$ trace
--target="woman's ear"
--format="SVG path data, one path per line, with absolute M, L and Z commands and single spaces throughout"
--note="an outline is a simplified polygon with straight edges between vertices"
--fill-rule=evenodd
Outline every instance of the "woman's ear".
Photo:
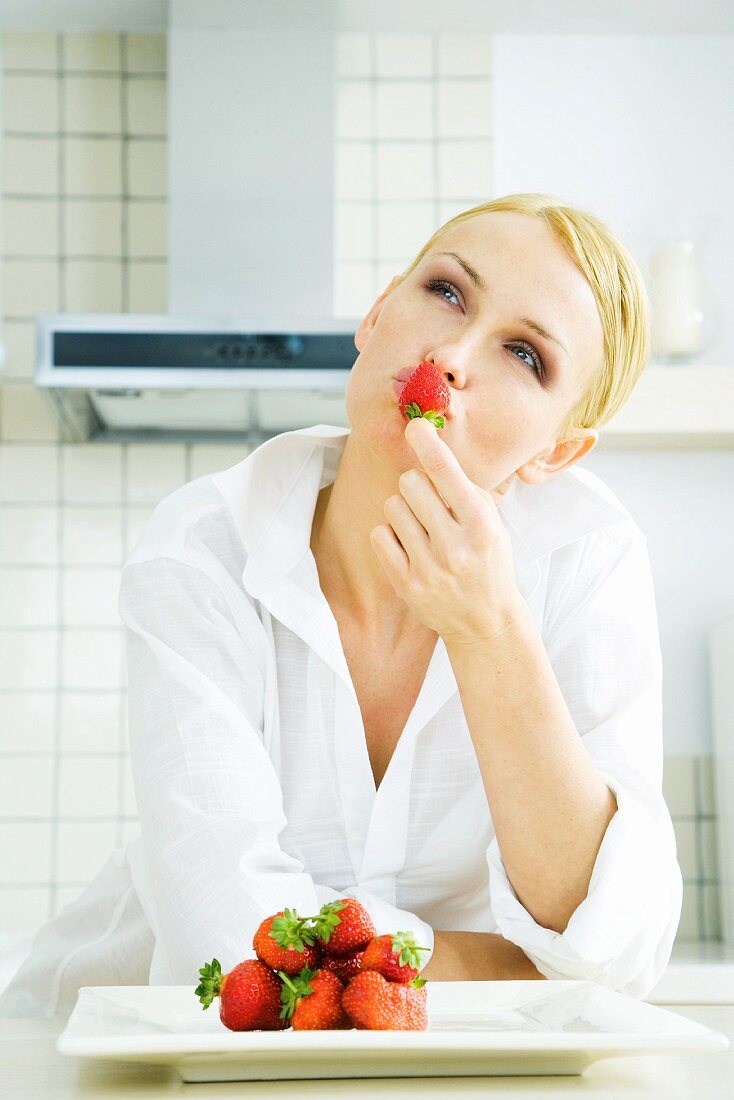
M 362 320 L 359 325 L 355 333 L 355 345 L 358 351 L 361 351 L 368 337 L 375 325 L 380 311 L 382 302 L 394 288 L 400 279 L 400 275 L 396 275 L 385 289 L 376 300 L 370 310 Z
M 518 477 L 528 484 L 539 483 L 546 480 L 565 469 L 573 465 L 586 455 L 596 444 L 600 435 L 595 429 L 586 429 L 580 437 L 556 443 L 552 448 L 538 455 L 522 466 L 516 472 Z

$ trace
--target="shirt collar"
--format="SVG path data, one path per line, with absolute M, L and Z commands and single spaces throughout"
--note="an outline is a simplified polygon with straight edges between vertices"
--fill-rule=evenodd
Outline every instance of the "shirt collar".
M 351 428 L 322 424 L 278 434 L 266 441 L 236 465 L 212 476 L 230 507 L 248 556 L 242 579 L 247 590 L 254 593 L 265 581 L 288 575 L 309 550 L 313 517 L 319 490 L 333 481 Z M 539 560 L 550 552 L 594 530 L 628 518 L 629 514 L 600 478 L 575 466 L 542 483 L 528 484 L 515 476 L 497 509 L 512 541 L 516 583 L 526 601 L 534 594 L 540 577 Z

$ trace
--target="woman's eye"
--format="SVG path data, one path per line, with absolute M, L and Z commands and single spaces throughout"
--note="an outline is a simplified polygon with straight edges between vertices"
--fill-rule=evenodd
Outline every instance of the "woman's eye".
M 540 379 L 544 378 L 544 370 L 542 361 L 539 356 L 534 350 L 531 345 L 523 343 L 507 345 L 511 349 L 518 348 L 523 351 L 530 357 L 530 365 Z
M 438 292 L 440 296 L 444 296 L 439 292 L 443 291 L 447 291 L 457 297 L 458 297 L 458 289 L 451 283 L 442 279 L 432 279 L 427 282 L 426 286 L 434 293 Z
M 527 354 L 530 360 L 529 364 L 540 380 L 545 380 L 545 372 L 542 360 L 538 354 L 530 344 L 523 342 L 508 345 L 508 350 L 518 348 Z M 458 290 L 452 283 L 443 279 L 435 278 L 427 281 L 426 288 L 448 301 L 449 299 L 444 297 L 444 291 L 458 298 Z

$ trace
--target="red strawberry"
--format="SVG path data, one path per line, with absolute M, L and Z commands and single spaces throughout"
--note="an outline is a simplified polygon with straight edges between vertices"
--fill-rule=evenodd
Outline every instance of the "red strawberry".
M 378 1030 L 428 1030 L 428 1021 L 426 981 L 418 977 L 407 983 L 389 981 L 375 970 L 365 970 L 352 979 L 344 991 L 342 998 L 342 1007 L 356 1027 Z
M 363 949 L 376 934 L 376 928 L 368 912 L 360 902 L 350 897 L 323 904 L 317 917 L 312 918 L 317 937 L 316 942 L 323 952 L 329 955 L 346 956 L 357 950 Z
M 399 932 L 393 935 L 387 934 L 376 937 L 367 945 L 362 957 L 361 971 L 371 970 L 379 972 L 389 981 L 407 983 L 416 977 L 423 964 L 420 953 L 430 950 L 426 947 L 418 946 L 412 932 Z
M 424 417 L 430 420 L 438 430 L 444 427 L 445 419 L 443 415 L 449 407 L 450 399 L 450 391 L 437 368 L 430 361 L 422 361 L 404 385 L 399 395 L 398 402 L 401 414 L 406 421 L 419 417 Z
M 335 974 L 323 968 L 316 970 L 304 968 L 299 976 L 291 977 L 281 972 L 281 977 L 284 983 L 282 994 L 283 1007 L 281 1014 L 286 1021 L 291 1023 L 294 1030 L 346 1029 L 353 1027 L 342 1007 L 343 984 Z
M 362 969 L 362 959 L 365 952 L 361 950 L 357 950 L 345 956 L 328 955 L 324 954 L 320 964 L 321 968 L 329 970 L 337 975 L 345 984 Z
M 282 984 L 277 976 L 267 965 L 256 959 L 244 960 L 223 976 L 220 964 L 216 958 L 199 970 L 202 980 L 195 991 L 205 1010 L 210 1006 L 215 995 L 220 997 L 220 1017 L 223 1024 L 232 1031 L 255 1030 L 283 1030 L 289 1025 L 280 1015 L 282 1005 L 281 992 Z
M 282 970 L 291 975 L 299 973 L 305 966 L 317 968 L 320 962 L 321 950 L 314 944 L 315 934 L 308 920 L 299 918 L 295 909 L 285 909 L 261 922 L 253 936 L 253 947 L 258 958 L 274 970 Z

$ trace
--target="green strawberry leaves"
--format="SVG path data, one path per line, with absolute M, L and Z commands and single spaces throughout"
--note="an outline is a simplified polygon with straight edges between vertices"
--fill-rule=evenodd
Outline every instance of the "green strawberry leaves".
M 280 1013 L 280 1018 L 290 1020 L 294 1013 L 300 999 L 313 993 L 314 989 L 309 984 L 310 980 L 318 973 L 318 969 L 310 969 L 306 966 L 297 976 L 291 977 L 279 970 L 278 974 L 284 983 L 281 992 L 282 1007 Z
M 325 903 L 321 908 L 318 915 L 314 920 L 314 929 L 316 933 L 325 943 L 329 942 L 331 935 L 334 930 L 341 922 L 341 918 L 336 914 L 346 906 L 346 901 L 336 900 L 329 903 Z
M 418 418 L 422 417 L 429 420 L 437 429 L 442 429 L 445 425 L 445 417 L 433 410 L 429 410 L 423 413 L 419 405 L 415 402 L 406 405 L 404 409 L 405 415 L 410 419 Z
M 305 945 L 313 946 L 317 932 L 310 923 L 310 918 L 300 918 L 296 910 L 285 908 L 283 916 L 276 916 L 273 921 L 268 935 L 280 946 L 286 949 L 291 946 L 301 952 L 305 951 Z
M 400 931 L 392 935 L 393 952 L 399 954 L 399 964 L 403 966 L 406 965 L 420 969 L 422 964 L 419 952 L 430 950 L 427 947 L 419 946 L 416 942 L 412 932 Z
M 215 996 L 219 995 L 221 988 L 222 978 L 221 965 L 215 957 L 210 964 L 206 964 L 198 971 L 202 978 L 200 985 L 196 988 L 195 994 L 201 1000 L 204 1011 L 210 1006 Z

